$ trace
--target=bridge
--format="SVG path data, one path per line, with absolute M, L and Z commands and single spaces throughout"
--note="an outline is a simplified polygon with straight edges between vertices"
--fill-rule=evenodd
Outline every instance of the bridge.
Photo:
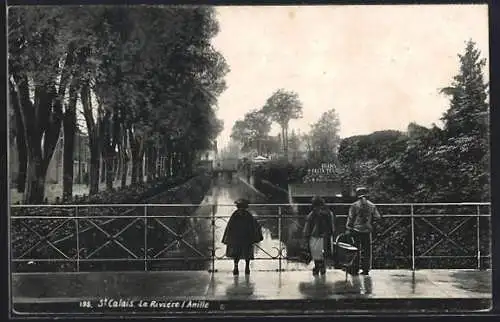
M 159 204 L 12 205 L 10 218 L 11 250 L 11 281 L 14 310 L 30 315 L 36 312 L 72 311 L 84 299 L 96 307 L 103 298 L 150 302 L 156 299 L 211 301 L 210 311 L 232 313 L 269 309 L 281 312 L 305 311 L 298 303 L 309 300 L 308 309 L 324 311 L 333 309 L 337 312 L 358 312 L 372 309 L 385 310 L 441 311 L 480 310 L 489 309 L 491 302 L 490 203 L 378 204 L 383 219 L 374 235 L 374 250 L 373 269 L 368 276 L 349 276 L 346 281 L 344 271 L 330 267 L 325 277 L 312 277 L 310 265 L 299 263 L 295 250 L 299 233 L 309 204 L 271 204 L 262 202 L 262 197 L 243 180 L 236 178 L 234 183 L 220 182 L 214 185 L 201 204 Z M 255 201 L 250 207 L 263 227 L 265 239 L 258 245 L 250 276 L 233 277 L 231 273 L 233 262 L 224 256 L 225 247 L 221 242 L 223 230 L 234 208 L 233 201 L 242 196 Z M 349 204 L 328 204 L 337 216 L 336 225 L 343 228 Z M 113 308 L 94 308 L 85 312 L 94 314 L 109 313 Z M 42 207 L 51 209 L 51 215 L 37 215 Z M 150 314 L 159 311 L 136 307 L 137 311 Z

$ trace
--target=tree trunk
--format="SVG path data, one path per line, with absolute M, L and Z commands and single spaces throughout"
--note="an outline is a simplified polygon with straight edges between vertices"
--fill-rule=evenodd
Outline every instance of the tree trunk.
M 18 153 L 18 173 L 16 183 L 18 193 L 23 193 L 25 190 L 26 179 L 27 163 L 27 145 L 24 128 L 24 124 L 22 118 L 21 109 L 18 94 L 12 82 L 9 82 L 10 86 L 11 101 L 14 112 L 15 122 L 16 141 L 16 145 Z
M 127 151 L 127 135 L 126 131 L 124 131 L 122 137 L 122 141 L 120 147 L 119 145 L 119 150 L 121 161 L 121 167 L 122 165 L 121 174 L 121 184 L 122 188 L 126 187 L 127 183 L 128 169 L 128 165 L 129 159 Z
M 73 186 L 74 168 L 74 149 L 76 126 L 76 109 L 77 93 L 76 84 L 72 83 L 70 90 L 70 94 L 69 103 L 63 119 L 64 143 L 63 166 L 63 200 L 71 200 L 73 192 L 72 190 Z
M 114 153 L 113 168 L 113 180 L 114 182 L 119 180 L 121 177 L 121 157 L 120 159 L 119 154 L 116 150 Z
M 23 136 L 19 141 L 16 140 L 18 152 L 18 159 L 19 163 L 18 168 L 17 187 L 17 191 L 22 194 L 25 190 L 26 179 L 27 163 L 26 141 Z
M 155 174 L 157 178 L 161 178 L 163 176 L 162 172 L 162 168 L 161 157 L 163 154 L 163 152 L 159 145 L 159 143 L 157 143 L 156 149 L 155 168 Z
M 100 183 L 105 183 L 106 181 L 106 163 L 107 163 L 105 159 L 107 158 L 103 152 L 100 158 L 100 175 L 101 173 L 100 179 Z
M 145 174 L 147 182 L 150 182 L 151 180 L 151 158 L 152 150 L 149 142 L 147 143 L 146 144 L 144 157 L 145 159 Z
M 138 169 L 137 165 L 138 161 L 137 162 L 137 157 L 133 151 L 132 153 L 132 159 L 131 184 L 133 185 L 137 184 L 138 180 Z
M 284 127 L 282 127 L 281 130 L 281 146 L 283 153 L 285 149 L 284 140 Z
M 130 159 L 128 153 L 128 139 L 127 130 L 123 129 L 125 130 L 122 133 L 122 141 L 120 153 L 122 157 L 122 168 L 123 166 L 121 173 L 121 184 L 124 188 L 127 184 L 128 171 L 129 161 Z
M 122 188 L 126 187 L 127 183 L 128 169 L 128 157 L 122 164 L 121 182 L 121 186 Z
M 94 140 L 90 140 L 90 159 L 89 182 L 89 195 L 93 195 L 99 193 L 99 187 L 100 165 L 100 155 L 98 145 Z
M 122 165 L 122 160 L 121 156 L 120 151 L 118 151 L 117 156 L 114 161 L 114 171 L 113 169 L 114 176 L 113 180 L 116 181 L 120 180 L 121 176 Z
M 154 144 L 150 144 L 148 148 L 147 159 L 147 178 L 148 182 L 154 180 L 156 177 L 156 167 L 157 153 L 156 148 L 152 145 Z
M 106 171 L 105 175 L 106 183 L 106 188 L 109 192 L 113 189 L 114 177 L 114 171 L 113 173 L 115 159 L 115 155 L 114 151 L 112 151 L 108 150 L 106 154 L 105 163 L 105 167 Z
M 24 134 L 26 139 L 27 159 L 27 173 L 24 199 L 25 203 L 42 203 L 44 198 L 45 179 L 47 172 L 48 165 L 52 157 L 60 135 L 62 112 L 62 102 L 58 100 L 56 88 L 52 85 L 38 86 L 35 89 L 35 104 L 31 103 L 27 77 L 16 75 L 17 91 L 19 99 L 19 104 L 24 127 Z
M 285 159 L 288 161 L 288 129 L 286 125 L 282 127 L 283 146 L 283 150 Z
M 68 54 L 61 71 L 59 84 L 57 89 L 56 84 L 57 76 L 43 84 L 36 84 L 34 92 L 34 104 L 31 102 L 29 85 L 27 76 L 18 70 L 11 68 L 10 73 L 16 85 L 17 100 L 15 104 L 18 104 L 23 126 L 24 137 L 26 141 L 25 145 L 27 156 L 26 179 L 26 184 L 24 197 L 25 203 L 41 203 L 44 198 L 44 193 L 46 176 L 49 163 L 52 158 L 60 134 L 63 112 L 62 104 L 68 82 L 70 78 L 70 67 L 74 62 L 73 58 L 74 45 L 68 46 Z M 19 157 L 22 158 L 22 152 Z
M 42 204 L 44 197 L 46 174 L 48 166 L 48 162 L 43 162 L 42 158 L 34 151 L 30 151 L 28 154 L 27 172 L 26 183 L 26 188 L 23 200 L 25 204 Z
M 138 170 L 137 174 L 138 176 L 138 183 L 142 184 L 143 182 L 144 184 L 144 172 L 145 154 L 143 149 L 140 149 L 143 151 L 140 151 L 137 162 Z
M 144 155 L 144 143 L 142 137 L 135 135 L 129 128 L 129 140 L 131 149 L 132 159 L 132 184 L 141 183 L 144 181 L 143 161 Z
M 81 97 L 82 105 L 87 126 L 88 134 L 90 155 L 89 174 L 89 195 L 93 195 L 99 192 L 100 152 L 100 145 L 98 135 L 98 126 L 94 120 L 92 110 L 91 98 L 90 93 L 90 88 L 88 83 L 82 86 L 81 93 Z

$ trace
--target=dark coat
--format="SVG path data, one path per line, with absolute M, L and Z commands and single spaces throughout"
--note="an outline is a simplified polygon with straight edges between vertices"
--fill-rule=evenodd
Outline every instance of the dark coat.
M 323 237 L 324 246 L 323 246 L 326 256 L 329 257 L 332 255 L 332 238 L 335 232 L 335 215 L 329 209 L 325 207 L 320 208 L 312 210 L 307 217 L 303 232 L 304 236 L 308 242 L 311 237 L 319 238 Z
M 306 239 L 308 239 L 311 237 L 317 237 L 315 238 L 324 237 L 329 238 L 334 235 L 335 227 L 335 217 L 333 213 L 328 209 L 323 207 L 312 211 L 307 215 L 305 226 L 304 224 L 303 234 Z
M 237 209 L 231 216 L 223 234 L 222 242 L 227 245 L 226 254 L 227 257 L 236 258 L 253 259 L 253 244 L 263 240 L 262 230 L 260 225 L 249 211 L 242 209 Z

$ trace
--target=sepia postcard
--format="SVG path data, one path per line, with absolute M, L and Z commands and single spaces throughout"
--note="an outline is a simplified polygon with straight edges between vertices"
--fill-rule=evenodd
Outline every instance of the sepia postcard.
M 9 6 L 7 14 L 8 48 L 8 87 L 9 281 L 11 317 L 204 316 L 393 314 L 488 312 L 492 308 L 489 79 L 490 74 L 488 5 L 313 5 L 293 6 L 153 5 Z

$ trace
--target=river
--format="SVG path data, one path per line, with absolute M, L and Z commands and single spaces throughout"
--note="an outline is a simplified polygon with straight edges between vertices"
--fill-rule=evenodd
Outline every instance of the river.
M 233 261 L 225 256 L 226 247 L 221 241 L 229 218 L 236 209 L 234 202 L 240 198 L 245 198 L 254 204 L 264 204 L 268 203 L 263 195 L 248 184 L 234 177 L 231 183 L 220 179 L 214 182 L 197 210 L 191 215 L 183 229 L 184 238 L 177 246 L 162 254 L 161 258 L 166 259 L 157 269 L 165 268 L 172 269 L 214 269 L 219 272 L 224 271 L 230 272 L 233 268 Z M 297 231 L 301 228 L 296 222 L 301 220 L 283 219 L 281 223 L 282 231 L 280 239 L 278 216 L 278 207 L 270 205 L 252 205 L 249 209 L 260 223 L 263 231 L 263 241 L 255 245 L 255 259 L 251 263 L 251 270 L 265 271 L 288 270 L 304 270 L 310 267 L 295 261 L 286 260 L 287 250 L 286 240 L 290 241 L 290 231 Z M 190 258 L 174 265 L 167 259 L 170 257 L 180 257 Z M 215 245 L 215 259 L 206 260 L 211 257 L 211 250 Z M 241 260 L 239 270 L 243 269 L 244 264 Z M 211 225 L 212 211 L 215 225 Z M 192 265 L 195 261 L 199 265 Z

